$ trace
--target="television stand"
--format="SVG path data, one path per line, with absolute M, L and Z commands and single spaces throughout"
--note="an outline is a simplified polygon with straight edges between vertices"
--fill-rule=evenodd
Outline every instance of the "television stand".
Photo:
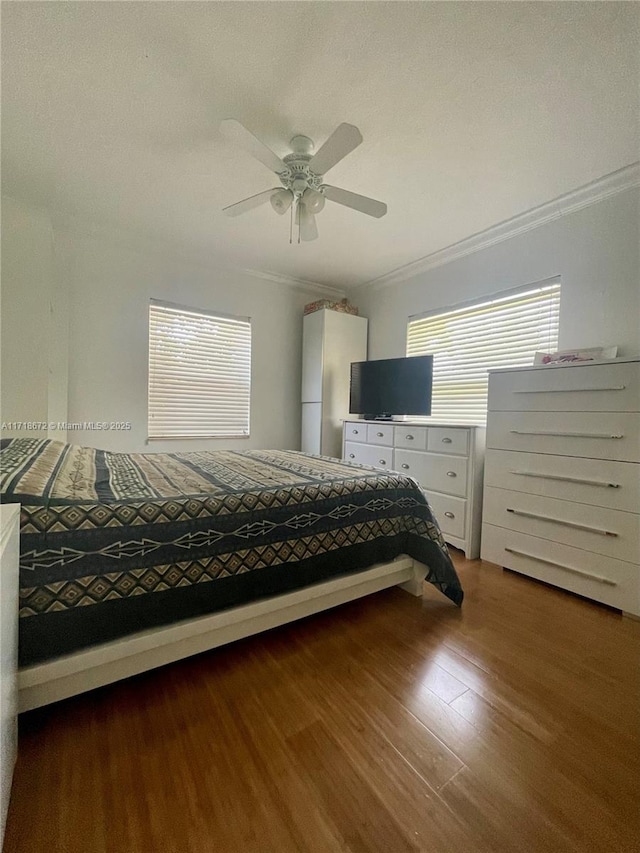
M 344 422 L 343 441 L 343 460 L 409 476 L 417 480 L 424 491 L 447 542 L 464 551 L 469 560 L 479 557 L 482 487 L 482 475 L 485 429 L 479 426 L 405 421 L 382 422 L 377 420 L 348 420 Z

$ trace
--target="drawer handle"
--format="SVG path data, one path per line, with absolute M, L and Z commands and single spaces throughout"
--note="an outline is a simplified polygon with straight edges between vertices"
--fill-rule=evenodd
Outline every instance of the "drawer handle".
M 511 470 L 510 473 L 516 475 L 567 482 L 612 488 L 620 488 L 620 484 L 582 478 L 549 474 L 515 470 Z
M 452 443 L 452 439 L 448 437 L 445 437 L 441 439 L 442 443 L 444 443 L 448 444 Z
M 536 560 L 536 561 L 557 567 L 571 573 L 594 580 L 601 583 L 612 586 L 617 586 L 617 582 L 605 577 L 597 575 L 570 567 L 560 563 L 509 547 L 505 547 L 504 551 L 520 556 Z
M 379 464 L 385 465 L 387 464 L 385 460 L 384 459 L 380 459 L 379 462 Z
M 453 478 L 457 477 L 457 473 L 453 471 L 447 471 L 446 474 L 449 477 Z
M 513 434 L 524 435 L 551 436 L 570 437 L 598 438 L 603 439 L 621 439 L 625 436 L 621 434 L 589 433 L 557 431 L 525 431 L 513 429 L 509 431 Z
M 382 432 L 378 432 L 376 433 L 377 437 L 384 437 L 384 433 Z
M 617 386 L 585 387 L 580 387 L 563 389 L 559 388 L 547 389 L 542 389 L 520 390 L 513 391 L 513 393 L 518 394 L 552 393 L 584 392 L 601 391 L 614 391 L 625 390 L 626 386 L 624 385 Z
M 561 525 L 591 532 L 601 535 L 617 537 L 619 534 L 615 532 L 578 523 L 548 516 L 511 508 L 507 508 L 507 512 L 517 515 L 529 518 L 553 522 Z
M 360 433 L 359 432 L 357 429 L 353 429 L 355 430 L 352 430 L 352 433 L 356 435 Z
M 408 440 L 414 440 L 414 436 L 410 434 L 408 434 L 404 437 Z
M 401 468 L 408 470 L 410 466 L 408 464 L 404 463 L 403 462 Z
M 445 513 L 444 511 L 444 516 L 451 519 L 454 519 L 455 517 L 454 513 L 450 512 L 451 511 L 446 511 Z
M 355 458 L 355 454 L 351 453 L 349 454 L 349 458 Z

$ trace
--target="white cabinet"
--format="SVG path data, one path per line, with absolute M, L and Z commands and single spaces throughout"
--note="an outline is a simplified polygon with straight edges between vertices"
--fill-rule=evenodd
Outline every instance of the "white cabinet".
M 622 359 L 598 363 L 497 371 L 490 373 L 482 541 L 482 558 L 640 616 L 640 360 Z
M 485 430 L 481 427 L 449 425 L 427 425 L 408 422 L 389 423 L 361 420 L 344 422 L 343 439 L 343 459 L 352 462 L 400 472 L 416 479 L 424 492 L 447 542 L 463 550 L 469 559 L 478 558 L 480 547 L 482 478 Z
M 17 754 L 17 665 L 19 530 L 19 505 L 15 504 L 0 505 L 0 850 L 2 845 L 11 789 L 14 766 Z
M 302 404 L 302 434 L 301 447 L 304 452 L 339 457 L 341 453 L 342 421 L 348 416 L 349 404 L 350 364 L 354 362 L 367 360 L 367 332 L 368 322 L 365 318 L 327 309 L 323 309 L 304 316 L 303 325 Z

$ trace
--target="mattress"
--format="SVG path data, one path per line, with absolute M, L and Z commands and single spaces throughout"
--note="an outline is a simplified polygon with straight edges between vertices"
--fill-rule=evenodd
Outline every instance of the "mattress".
M 294 451 L 264 450 L 134 454 L 116 453 L 49 440 L 27 438 L 2 440 L 0 447 L 0 486 L 2 501 L 21 503 L 19 662 L 23 666 L 148 628 L 198 616 L 312 584 L 340 574 L 358 571 L 405 553 L 427 566 L 427 579 L 459 606 L 464 596 L 437 523 L 419 486 L 411 477 Z

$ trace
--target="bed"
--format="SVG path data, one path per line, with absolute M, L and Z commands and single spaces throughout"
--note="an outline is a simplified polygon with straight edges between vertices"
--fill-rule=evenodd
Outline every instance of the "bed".
M 277 625 L 394 584 L 419 595 L 425 578 L 458 606 L 464 595 L 435 519 L 416 481 L 403 475 L 293 451 L 264 450 L 134 454 L 114 453 L 42 438 L 3 439 L 0 448 L 0 484 L 3 502 L 21 503 L 19 658 L 20 708 L 26 710 Z

